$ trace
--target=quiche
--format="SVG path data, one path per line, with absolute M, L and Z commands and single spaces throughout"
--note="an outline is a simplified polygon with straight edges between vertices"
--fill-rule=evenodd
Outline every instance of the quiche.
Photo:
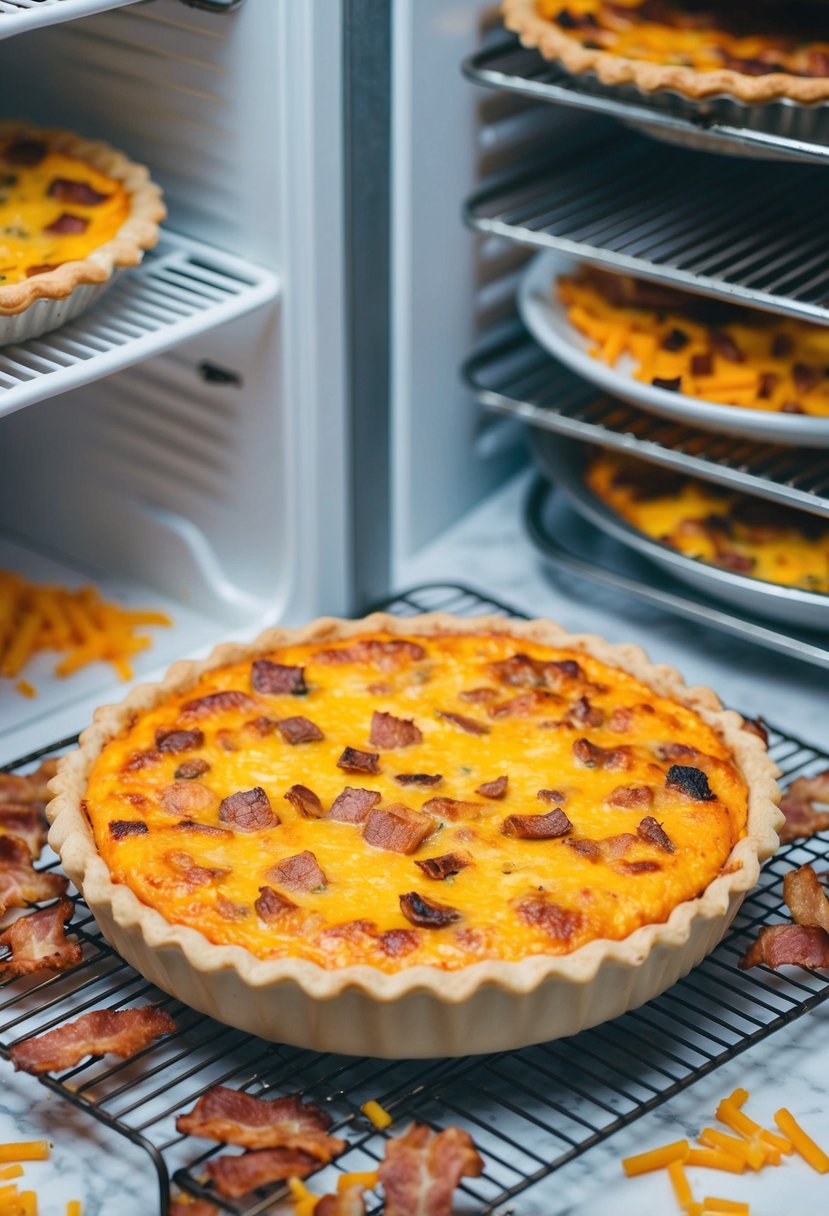
M 502 7 L 506 27 L 518 33 L 526 46 L 535 47 L 548 59 L 559 61 L 572 73 L 592 71 L 607 85 L 632 83 L 644 90 L 672 89 L 694 99 L 725 93 L 745 102 L 765 102 L 782 98 L 807 104 L 829 99 L 829 37 L 820 35 L 826 24 L 821 1 L 745 0 L 503 0 Z
M 176 664 L 163 684 L 136 690 L 122 705 L 100 711 L 77 751 L 63 759 L 54 786 L 52 842 L 110 938 L 146 975 L 181 995 L 181 958 L 187 957 L 192 977 L 182 998 L 204 1008 L 205 972 L 233 970 L 253 989 L 291 979 L 309 995 L 328 999 L 356 988 L 379 1003 L 424 989 L 440 1005 L 499 985 L 509 994 L 536 987 L 548 972 L 589 969 L 607 950 L 637 967 L 657 941 L 687 942 L 693 918 L 723 917 L 733 894 L 754 885 L 759 858 L 775 846 L 774 769 L 760 740 L 704 690 L 687 690 L 672 671 L 649 665 L 638 650 L 565 635 L 550 623 L 379 617 L 355 623 L 323 621 L 301 631 L 271 631 L 249 647 L 220 647 L 206 663 Z M 265 1016 L 269 1036 L 317 1044 L 318 1012 L 287 1029 L 272 1000 Z M 393 1034 L 398 1054 L 453 1054 L 442 1041 L 416 1051 L 429 1019 L 408 1042 Z M 344 1050 L 378 1050 L 353 1024 Z M 527 1035 L 527 1028 L 503 1026 L 494 1035 L 500 1042 Z M 224 1019 L 251 1027 L 245 1010 L 225 1006 Z M 175 975 L 155 951 L 176 957 Z M 459 1050 L 473 1049 L 455 1029 Z
M 0 316 L 18 315 L 40 299 L 62 300 L 82 284 L 104 284 L 116 268 L 136 265 L 144 250 L 157 244 L 158 226 L 166 214 L 159 188 L 150 181 L 148 171 L 104 143 L 85 140 L 70 132 L 8 121 L 0 124 Z
M 593 455 L 586 469 L 586 482 L 595 495 L 641 532 L 687 556 L 739 574 L 790 587 L 829 595 L 829 524 L 818 517 L 754 497 L 729 491 L 691 477 L 683 477 L 674 470 L 660 469 L 632 458 L 604 452 Z

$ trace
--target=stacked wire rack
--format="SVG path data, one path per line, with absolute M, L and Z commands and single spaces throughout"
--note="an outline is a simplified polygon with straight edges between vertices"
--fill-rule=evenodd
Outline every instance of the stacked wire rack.
M 150 986 L 107 945 L 80 898 L 70 928 L 83 945 L 83 962 L 71 971 L 45 979 L 14 980 L 0 985 L 0 1054 L 7 1060 L 13 1044 L 96 1008 L 116 1009 L 151 1000 L 173 1015 L 177 1031 L 127 1061 L 91 1060 L 64 1073 L 40 1076 L 41 1083 L 61 1098 L 145 1150 L 158 1179 L 158 1212 L 165 1215 L 172 1184 L 237 1216 L 252 1216 L 270 1209 L 286 1192 L 275 1187 L 242 1201 L 221 1200 L 205 1182 L 204 1162 L 221 1149 L 176 1133 L 174 1120 L 214 1085 L 225 1084 L 258 1096 L 307 1095 L 331 1114 L 335 1132 L 348 1140 L 348 1151 L 310 1183 L 320 1193 L 334 1188 L 338 1172 L 375 1170 L 387 1141 L 414 1119 L 438 1129 L 453 1124 L 469 1130 L 486 1162 L 482 1177 L 464 1181 L 459 1209 L 481 1215 L 521 1211 L 510 1203 L 531 1186 L 669 1099 L 699 1078 L 817 1006 L 829 995 L 829 978 L 806 970 L 738 972 L 737 961 L 759 929 L 781 917 L 783 876 L 795 865 L 826 861 L 828 842 L 822 835 L 782 851 L 768 864 L 726 939 L 692 974 L 658 999 L 616 1021 L 567 1040 L 488 1057 L 425 1061 L 379 1061 L 318 1054 L 261 1041 L 208 1019 Z M 452 584 L 420 587 L 380 607 L 404 616 L 423 611 L 519 616 L 507 606 Z M 780 731 L 771 730 L 770 749 L 787 782 L 827 767 L 829 757 Z M 378 1100 L 395 1118 L 389 1132 L 377 1132 L 360 1111 L 370 1099 Z M 65 740 L 8 766 L 21 771 L 73 741 Z M 368 1207 L 373 1216 L 382 1209 L 377 1198 Z

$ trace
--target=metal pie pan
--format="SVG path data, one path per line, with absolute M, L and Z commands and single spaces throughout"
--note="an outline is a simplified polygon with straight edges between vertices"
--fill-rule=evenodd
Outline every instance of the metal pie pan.
M 782 586 L 729 571 L 688 557 L 648 537 L 628 523 L 593 494 L 583 480 L 587 449 L 576 441 L 534 430 L 532 434 L 533 455 L 543 472 L 567 498 L 579 514 L 607 534 L 641 553 L 679 579 L 706 594 L 730 605 L 738 611 L 789 625 L 829 632 L 829 595 Z
M 524 323 L 541 346 L 572 370 L 605 391 L 649 412 L 696 427 L 755 441 L 793 446 L 829 447 L 829 418 L 790 414 L 712 403 L 645 384 L 633 378 L 634 361 L 626 359 L 615 369 L 587 354 L 591 342 L 570 324 L 564 308 L 551 292 L 559 275 L 576 273 L 581 263 L 579 259 L 556 252 L 545 251 L 535 257 L 524 272 L 518 292 L 518 307 Z

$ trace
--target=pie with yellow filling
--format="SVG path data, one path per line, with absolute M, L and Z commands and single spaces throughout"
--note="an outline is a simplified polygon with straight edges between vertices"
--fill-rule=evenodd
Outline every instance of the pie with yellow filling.
M 116 268 L 136 265 L 144 250 L 157 244 L 158 226 L 166 213 L 159 189 L 150 180 L 147 170 L 107 145 L 82 139 L 68 131 L 44 130 L 16 122 L 0 123 L 0 316 L 21 313 L 38 299 L 63 299 L 81 284 L 103 284 Z
M 440 1009 L 491 1000 L 492 986 L 518 999 L 550 977 L 581 985 L 607 954 L 615 956 L 603 1014 L 590 1014 L 582 997 L 558 1014 L 559 1034 L 573 1017 L 601 1020 L 617 1002 L 646 999 L 618 970 L 639 969 L 655 946 L 656 985 L 670 983 L 662 951 L 722 932 L 735 900 L 756 881 L 758 862 L 776 847 L 775 770 L 759 737 L 704 689 L 687 689 L 674 671 L 650 665 L 638 649 L 565 634 L 550 623 L 435 615 L 404 620 L 378 615 L 361 622 L 321 621 L 301 631 L 272 630 L 251 646 L 222 646 L 206 662 L 176 664 L 163 684 L 136 689 L 122 705 L 101 710 L 53 783 L 51 840 L 111 941 L 150 978 L 224 1020 L 294 1042 L 362 1047 L 371 1054 L 436 1054 L 477 1049 L 453 1013 L 433 1013 L 411 1026 L 413 1005 L 394 1022 L 386 1004 L 413 991 Z M 478 1046 L 551 1036 L 547 1007 L 539 1020 L 481 1024 Z M 333 1014 L 303 1006 L 302 1025 L 289 1015 L 288 980 L 310 1001 L 341 999 L 350 1010 L 347 1036 Z M 364 1003 L 356 1023 L 352 993 L 356 987 Z M 437 1043 L 435 1024 L 455 1019 Z
M 673 89 L 695 99 L 726 93 L 749 103 L 785 98 L 809 104 L 829 98 L 829 38 L 819 36 L 826 23 L 819 0 L 786 3 L 778 0 L 618 0 L 502 0 L 505 25 L 520 35 L 522 41 L 575 74 L 593 70 L 605 85 L 632 83 L 647 91 Z

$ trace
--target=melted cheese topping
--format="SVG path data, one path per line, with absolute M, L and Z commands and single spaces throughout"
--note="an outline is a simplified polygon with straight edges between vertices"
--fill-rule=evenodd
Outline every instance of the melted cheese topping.
M 678 903 L 696 896 L 716 877 L 746 825 L 747 790 L 722 739 L 691 710 L 591 657 L 488 633 L 417 639 L 422 655 L 333 664 L 320 660 L 320 644 L 289 647 L 266 657 L 305 669 L 307 696 L 253 692 L 250 661 L 210 671 L 192 688 L 142 715 L 104 748 L 90 776 L 85 802 L 97 844 L 115 879 L 170 921 L 196 928 L 214 942 L 242 945 L 261 958 L 300 956 L 327 968 L 366 961 L 388 972 L 422 962 L 453 970 L 479 958 L 521 959 L 533 954 L 564 954 L 595 938 L 623 938 L 644 923 L 664 921 Z M 296 782 L 313 790 L 326 813 L 346 785 L 380 792 L 380 808 L 401 802 L 416 810 L 438 795 L 477 804 L 455 820 L 437 814 L 429 835 L 412 855 L 369 846 L 360 825 L 302 816 L 283 795 Z M 190 818 L 215 827 L 232 827 L 218 818 L 221 798 L 260 786 L 282 822 L 262 830 L 211 836 L 181 829 L 161 797 L 181 762 L 195 758 L 210 764 L 197 783 L 211 791 L 206 807 Z M 298 907 L 268 924 L 253 909 L 261 887 L 280 888 L 267 873 L 276 863 L 311 850 L 327 883 L 311 891 L 282 890 Z M 527 713 L 489 713 L 490 708 L 542 690 L 512 685 L 488 666 L 518 652 L 541 662 L 576 660 L 578 668 L 550 669 L 559 689 Z M 556 788 L 573 830 L 559 839 L 525 839 L 503 834 L 506 816 L 547 814 L 552 808 L 537 798 L 538 790 Z M 368 743 L 374 710 L 415 722 L 423 738 L 410 746 L 383 750 Z M 458 918 L 443 928 L 414 927 L 402 912 L 399 896 L 413 892 L 456 910 Z M 277 730 L 263 736 L 246 722 L 297 716 L 310 718 L 325 737 L 290 746 Z M 691 764 L 707 775 L 712 800 L 700 801 L 665 783 L 670 763 Z M 217 710 L 195 720 L 182 705 L 220 690 L 243 690 L 256 704 Z M 470 855 L 472 864 L 443 881 L 430 880 L 415 862 L 461 850 Z M 574 755 L 574 744 L 581 739 L 612 751 L 622 748 L 628 768 L 585 767 Z M 204 733 L 203 744 L 178 756 L 156 750 L 156 732 L 196 727 Z M 347 773 L 336 765 L 345 746 L 379 753 L 379 773 Z M 626 809 L 607 800 L 616 788 L 642 784 L 652 791 L 652 807 Z M 637 827 L 648 814 L 664 825 L 673 853 L 636 836 Z M 183 849 L 211 877 L 194 884 L 170 860 Z M 398 774 L 442 774 L 439 786 L 403 788 L 394 778 Z M 491 801 L 476 792 L 480 784 L 508 776 L 506 797 Z M 470 734 L 439 713 L 458 713 L 488 726 L 488 733 Z M 142 834 L 112 835 L 110 822 L 127 820 Z M 679 761 L 664 758 L 664 744 L 688 744 Z M 483 687 L 489 699 L 471 703 L 459 694 Z M 599 858 L 602 841 L 631 834 Z
M 129 214 L 129 197 L 123 185 L 81 159 L 50 150 L 42 143 L 42 156 L 34 163 L 21 163 L 16 149 L 21 141 L 7 140 L 0 154 L 0 285 L 20 282 L 35 273 L 54 268 L 66 262 L 81 260 L 115 236 Z M 96 193 L 85 197 L 104 196 L 91 205 L 76 201 L 65 188 L 55 187 L 55 183 L 80 183 Z M 50 226 L 60 223 L 64 216 L 74 217 L 74 223 L 63 219 L 62 227 L 73 227 L 82 231 L 49 231 Z M 27 141 L 27 147 L 34 147 L 39 141 Z
M 539 15 L 559 25 L 567 35 L 583 43 L 625 58 L 687 66 L 703 72 L 727 68 L 753 75 L 781 72 L 818 77 L 829 75 L 829 41 L 808 39 L 810 19 L 802 5 L 761 6 L 755 3 L 680 2 L 654 4 L 652 0 L 567 0 L 537 0 Z
M 641 462 L 604 453 L 591 459 L 585 480 L 597 496 L 641 532 L 698 560 L 773 583 L 829 594 L 829 526 L 815 517 L 747 496 L 725 492 L 707 483 L 677 476 L 673 470 L 666 475 Z

